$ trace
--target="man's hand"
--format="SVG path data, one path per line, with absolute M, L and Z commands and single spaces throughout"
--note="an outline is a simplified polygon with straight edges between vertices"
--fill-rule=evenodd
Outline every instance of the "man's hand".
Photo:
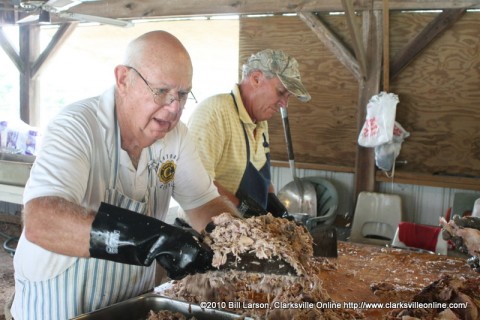
M 201 240 L 198 234 L 185 229 L 167 224 L 159 220 L 118 207 L 102 203 L 93 222 L 90 237 L 90 253 L 91 257 L 129 264 L 148 266 L 155 260 L 165 268 L 170 279 L 180 279 L 189 274 L 210 270 L 214 252 L 205 244 Z
M 273 193 L 268 193 L 267 211 L 271 213 L 272 215 L 276 217 L 285 218 L 293 222 L 294 218 L 294 217 L 289 214 L 287 209 L 277 196 Z

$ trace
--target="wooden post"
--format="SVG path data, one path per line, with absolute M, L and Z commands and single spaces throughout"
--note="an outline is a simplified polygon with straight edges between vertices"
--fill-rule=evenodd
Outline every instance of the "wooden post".
M 39 33 L 40 29 L 39 25 L 31 24 L 21 25 L 19 29 L 19 54 L 23 67 L 24 65 L 23 72 L 20 73 L 20 119 L 28 124 L 36 125 L 30 121 L 36 118 L 35 111 L 35 106 L 38 106 L 39 97 L 36 80 L 32 78 L 31 69 L 31 65 L 38 54 L 39 50 Z
M 59 48 L 74 30 L 77 23 L 66 23 L 61 25 L 43 52 L 39 56 L 39 35 L 40 29 L 39 25 L 20 25 L 19 45 L 21 51 L 17 54 L 0 29 L 0 44 L 15 64 L 20 74 L 20 116 L 21 120 L 31 125 L 38 125 L 40 121 L 39 99 L 40 95 L 38 88 L 37 79 L 41 69 L 50 58 L 57 52 Z
M 377 10 L 365 10 L 363 13 L 363 38 L 364 44 L 367 49 L 367 78 L 359 83 L 359 98 L 357 124 L 358 132 L 360 132 L 366 117 L 366 106 L 371 97 L 379 93 L 381 74 L 382 54 L 382 18 L 381 11 Z M 355 192 L 354 199 L 358 199 L 358 194 L 363 191 L 375 191 L 375 169 L 374 150 L 371 148 L 365 148 L 358 145 L 357 149 L 355 167 Z

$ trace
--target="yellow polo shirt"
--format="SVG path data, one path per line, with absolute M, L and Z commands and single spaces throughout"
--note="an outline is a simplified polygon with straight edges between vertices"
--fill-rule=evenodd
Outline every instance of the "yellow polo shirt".
M 267 142 L 269 141 L 268 130 L 268 123 L 264 121 L 253 123 L 242 102 L 238 85 L 235 85 L 232 91 L 235 97 L 238 110 L 230 93 L 220 94 L 207 98 L 198 105 L 190 117 L 188 124 L 190 133 L 196 142 L 202 162 L 212 178 L 218 182 L 229 191 L 235 194 L 241 182 L 247 163 L 247 155 L 244 128 L 249 140 L 250 156 L 250 162 L 259 170 L 266 164 L 266 153 L 270 152 L 268 147 L 264 146 L 264 133 Z

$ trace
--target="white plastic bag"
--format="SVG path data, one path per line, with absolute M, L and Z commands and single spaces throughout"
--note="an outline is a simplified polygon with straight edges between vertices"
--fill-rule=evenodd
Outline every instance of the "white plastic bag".
M 366 119 L 358 138 L 358 144 L 364 147 L 376 147 L 392 140 L 396 113 L 396 106 L 399 101 L 397 94 L 382 92 L 372 97 L 367 105 L 367 114 Z
M 41 142 L 41 134 L 38 128 L 30 126 L 21 120 L 19 119 L 0 119 L 0 152 L 13 154 L 36 155 L 38 152 Z
M 391 171 L 394 167 L 394 163 L 400 152 L 402 143 L 410 134 L 410 133 L 405 130 L 399 123 L 395 121 L 394 126 L 392 140 L 379 146 L 375 146 L 375 161 L 378 168 L 384 171 Z

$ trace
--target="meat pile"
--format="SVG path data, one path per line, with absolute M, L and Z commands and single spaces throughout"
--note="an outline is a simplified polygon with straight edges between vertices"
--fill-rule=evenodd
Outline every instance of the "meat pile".
M 175 312 L 167 310 L 163 310 L 156 312 L 152 310 L 151 310 L 147 316 L 147 320 L 187 320 L 186 316 L 179 312 Z M 195 320 L 195 317 L 191 317 L 193 318 L 188 318 L 191 320 Z
M 480 312 L 477 303 L 480 298 L 480 279 L 476 278 L 472 278 L 468 279 L 448 276 L 445 276 L 423 289 L 421 292 L 414 296 L 408 308 L 395 310 L 389 313 L 387 319 L 391 320 L 396 319 L 436 319 L 443 320 L 480 319 Z
M 232 217 L 229 213 L 224 213 L 212 219 L 216 227 L 210 234 L 206 234 L 204 241 L 214 250 L 213 266 L 218 268 L 225 264 L 229 255 L 233 255 L 237 260 L 241 260 L 242 254 L 253 253 L 259 260 L 279 259 L 286 262 L 295 269 L 297 275 L 303 275 L 309 267 L 310 259 L 313 255 L 312 240 L 311 236 L 305 228 L 287 220 L 276 218 L 269 214 L 257 217 L 252 217 L 248 219 L 240 219 Z
M 214 218 L 215 230 L 205 237 L 214 251 L 213 267 L 221 267 L 229 254 L 241 259 L 242 253 L 254 252 L 259 259 L 270 259 L 278 257 L 292 265 L 298 275 L 282 275 L 258 273 L 234 270 L 217 270 L 202 274 L 191 275 L 179 281 L 175 281 L 171 288 L 161 293 L 165 296 L 199 304 L 203 302 L 214 302 L 223 309 L 258 319 L 360 319 L 364 318 L 360 311 L 336 308 L 318 307 L 317 302 L 326 303 L 333 301 L 322 286 L 322 282 L 318 275 L 320 268 L 319 264 L 313 257 L 312 238 L 305 228 L 286 219 L 278 218 L 268 215 L 243 219 L 234 218 L 227 213 Z

